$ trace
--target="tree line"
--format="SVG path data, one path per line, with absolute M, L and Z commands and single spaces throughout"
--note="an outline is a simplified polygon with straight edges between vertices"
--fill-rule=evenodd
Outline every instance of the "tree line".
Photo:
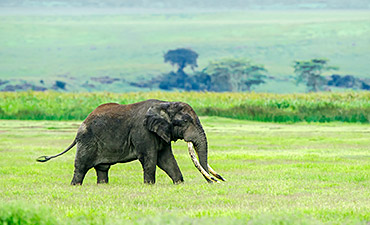
M 189 91 L 235 92 L 251 91 L 252 87 L 258 85 L 265 83 L 269 77 L 267 69 L 262 65 L 252 63 L 251 61 L 243 58 L 229 58 L 221 59 L 209 62 L 207 66 L 199 71 L 194 69 L 198 67 L 197 62 L 199 56 L 194 50 L 183 48 L 176 49 L 167 51 L 164 55 L 164 62 L 169 63 L 178 69 L 161 75 L 148 82 L 133 83 L 133 85 L 144 87 L 151 87 L 157 84 L 160 89 L 167 90 L 179 89 Z M 314 92 L 323 91 L 328 85 L 347 88 L 350 86 L 369 90 L 370 86 L 365 82 L 350 75 L 345 76 L 335 75 L 328 77 L 323 76 L 323 72 L 338 70 L 338 67 L 329 65 L 328 59 L 318 58 L 308 60 L 294 61 L 293 64 L 296 84 L 305 83 L 308 92 Z M 187 67 L 191 67 L 192 74 L 188 74 L 183 70 Z

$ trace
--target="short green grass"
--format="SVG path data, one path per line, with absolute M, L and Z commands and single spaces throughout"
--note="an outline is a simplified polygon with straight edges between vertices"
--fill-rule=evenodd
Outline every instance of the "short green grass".
M 94 170 L 89 171 L 82 187 L 69 186 L 73 171 L 74 149 L 62 156 L 47 163 L 38 163 L 34 160 L 39 156 L 55 154 L 61 151 L 71 143 L 81 121 L 32 121 L 0 120 L 0 220 L 9 221 L 24 217 L 28 221 L 47 224 L 199 224 L 368 224 L 370 220 L 370 129 L 369 125 L 339 123 L 319 124 L 300 123 L 292 125 L 242 121 L 215 117 L 201 117 L 209 142 L 209 164 L 226 178 L 228 182 L 209 185 L 192 164 L 184 142 L 180 141 L 173 144 L 174 153 L 184 176 L 185 184 L 173 185 L 167 175 L 158 168 L 157 173 L 157 184 L 144 186 L 141 167 L 138 161 L 112 166 L 110 173 L 110 185 L 97 185 Z
M 129 13 L 121 13 L 105 11 L 101 14 L 91 14 L 81 11 L 82 15 L 61 10 L 57 15 L 48 12 L 4 14 L 0 15 L 0 77 L 4 79 L 25 78 L 39 85 L 39 80 L 43 80 L 47 83 L 57 79 L 69 82 L 68 91 L 81 91 L 81 86 L 76 85 L 85 82 L 89 77 L 106 76 L 123 78 L 127 81 L 141 81 L 173 70 L 172 66 L 163 62 L 163 54 L 168 50 L 182 47 L 190 48 L 199 53 L 199 69 L 203 69 L 210 61 L 226 57 L 241 57 L 251 59 L 254 63 L 265 65 L 271 75 L 276 76 L 293 74 L 292 64 L 294 60 L 305 60 L 317 57 L 324 57 L 330 59 L 330 65 L 340 66 L 340 74 L 350 74 L 361 77 L 370 77 L 368 66 L 370 47 L 369 39 L 370 33 L 370 15 L 368 11 L 258 11 L 193 13 L 189 12 L 179 13 L 140 13 L 136 11 Z M 256 87 L 256 91 L 284 92 L 305 91 L 303 86 L 297 87 L 290 83 L 287 89 L 278 88 L 275 81 Z M 125 82 L 119 82 L 109 86 L 109 91 L 131 91 L 138 90 Z M 107 90 L 106 86 L 95 83 L 95 90 Z

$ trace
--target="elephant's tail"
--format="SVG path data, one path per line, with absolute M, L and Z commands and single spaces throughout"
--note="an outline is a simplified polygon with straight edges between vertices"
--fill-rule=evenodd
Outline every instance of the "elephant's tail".
M 62 152 L 58 154 L 51 156 L 40 156 L 40 157 L 36 159 L 36 161 L 41 162 L 45 162 L 51 159 L 59 156 L 62 155 L 67 152 L 76 145 L 77 141 L 76 143 L 76 138 L 71 145 L 66 149 Z

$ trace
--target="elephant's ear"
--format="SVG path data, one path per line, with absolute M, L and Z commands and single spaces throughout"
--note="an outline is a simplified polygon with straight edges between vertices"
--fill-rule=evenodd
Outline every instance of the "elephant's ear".
M 161 104 L 153 106 L 148 109 L 144 123 L 144 127 L 145 125 L 150 131 L 154 132 L 164 140 L 168 143 L 170 143 L 171 139 L 172 127 L 169 116 L 167 112 L 169 105 L 168 103 L 161 103 Z

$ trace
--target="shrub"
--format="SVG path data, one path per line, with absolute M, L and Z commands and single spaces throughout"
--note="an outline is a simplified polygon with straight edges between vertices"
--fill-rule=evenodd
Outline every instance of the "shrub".
M 53 225 L 58 224 L 58 221 L 52 217 L 50 210 L 43 208 L 33 206 L 25 205 L 21 203 L 7 203 L 0 206 L 0 224 L 13 225 L 25 225 L 32 224 L 32 225 L 36 224 L 41 225 Z

